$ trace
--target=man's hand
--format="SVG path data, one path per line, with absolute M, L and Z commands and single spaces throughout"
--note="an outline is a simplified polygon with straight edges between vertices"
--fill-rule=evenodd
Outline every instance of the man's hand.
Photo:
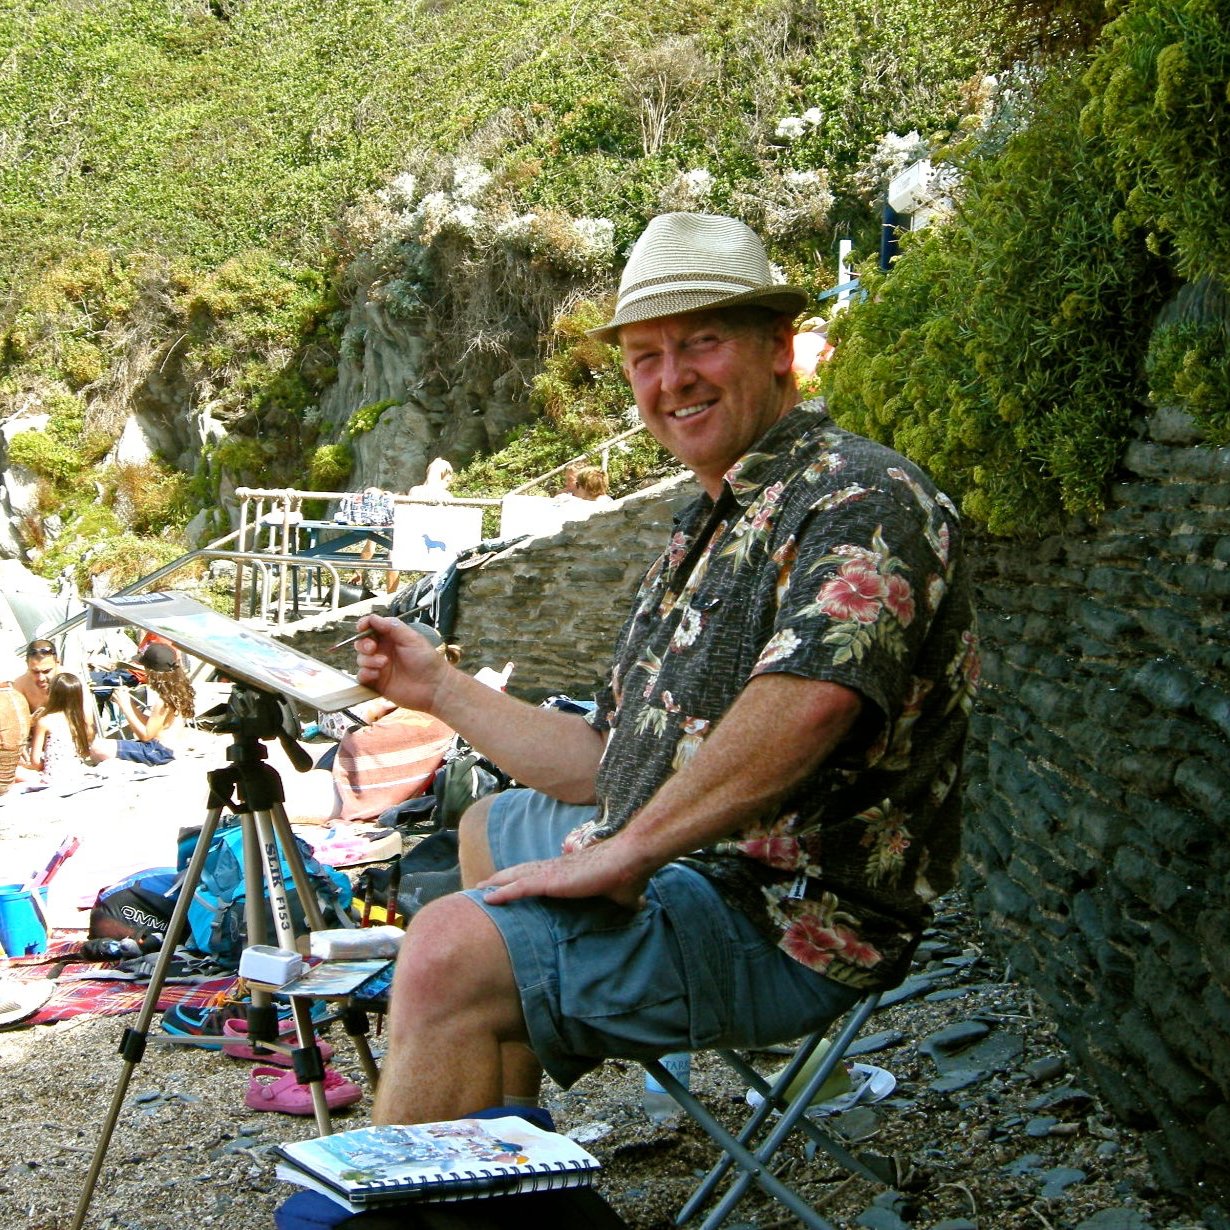
M 426 639 L 400 620 L 372 614 L 359 619 L 358 629 L 368 634 L 356 642 L 359 682 L 405 708 L 432 712 L 439 687 L 452 668 Z
M 530 896 L 565 898 L 606 897 L 631 910 L 637 910 L 643 903 L 643 894 L 653 869 L 634 868 L 624 853 L 629 844 L 616 836 L 583 849 L 551 859 L 525 863 L 500 870 L 476 886 L 483 891 L 486 902 L 497 905 Z

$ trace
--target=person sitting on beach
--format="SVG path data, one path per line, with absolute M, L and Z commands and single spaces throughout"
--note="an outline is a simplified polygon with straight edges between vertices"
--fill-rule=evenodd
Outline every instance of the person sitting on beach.
M 52 680 L 61 668 L 58 652 L 52 641 L 37 637 L 27 647 L 25 656 L 27 667 L 26 671 L 12 681 L 13 685 L 25 698 L 33 715 L 46 704 Z
M 146 672 L 150 703 L 147 713 L 140 713 L 127 686 L 116 687 L 111 697 L 121 710 L 136 737 L 132 739 L 95 739 L 90 754 L 96 763 L 113 758 L 150 765 L 162 765 L 174 759 L 174 752 L 166 741 L 173 741 L 184 729 L 187 721 L 195 716 L 195 694 L 172 646 L 159 642 L 151 642 L 138 657 L 135 663 Z
M 72 673 L 61 671 L 51 680 L 47 699 L 34 721 L 31 733 L 30 758 L 32 767 L 39 773 L 41 784 L 47 786 L 64 786 L 80 778 L 86 764 L 90 762 L 91 735 L 85 719 L 84 692 L 79 678 Z

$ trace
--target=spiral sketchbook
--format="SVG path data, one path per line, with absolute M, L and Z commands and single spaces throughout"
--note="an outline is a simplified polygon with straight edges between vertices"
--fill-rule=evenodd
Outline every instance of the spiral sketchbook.
M 449 1201 L 588 1185 L 600 1163 L 570 1138 L 538 1128 L 516 1115 L 492 1119 L 462 1119 L 424 1124 L 372 1126 L 278 1146 L 277 1178 L 311 1188 L 356 1211 L 377 1205 L 411 1201 Z

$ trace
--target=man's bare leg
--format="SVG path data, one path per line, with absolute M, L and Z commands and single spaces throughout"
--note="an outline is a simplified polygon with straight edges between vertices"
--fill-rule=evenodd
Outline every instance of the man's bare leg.
M 413 920 L 404 939 L 391 991 L 388 1045 L 372 1117 L 374 1123 L 414 1123 L 456 1118 L 504 1102 L 505 1096 L 533 1097 L 540 1072 L 534 1063 L 531 1093 L 524 1093 L 531 1058 L 519 997 L 503 940 L 493 923 L 474 902 L 458 894 L 429 903 Z M 505 1072 L 507 1055 L 513 1070 Z
M 462 815 L 458 827 L 459 858 L 462 884 L 463 888 L 472 888 L 495 872 L 487 831 L 489 811 L 497 795 L 488 795 L 472 804 Z
M 459 853 L 463 888 L 472 888 L 493 873 L 495 869 L 490 852 L 487 830 L 488 816 L 496 795 L 489 795 L 473 803 L 463 815 L 459 824 Z M 515 1099 L 516 1104 L 532 1104 L 537 1102 L 541 1085 L 542 1069 L 532 1051 L 522 1043 L 510 1043 L 503 1046 L 501 1056 L 503 1075 L 503 1101 L 511 1105 L 510 1099 Z

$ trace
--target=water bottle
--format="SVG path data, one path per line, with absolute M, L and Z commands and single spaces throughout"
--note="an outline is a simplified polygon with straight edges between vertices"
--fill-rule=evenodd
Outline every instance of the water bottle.
M 664 1124 L 678 1117 L 682 1112 L 680 1106 L 650 1073 L 646 1071 L 642 1101 L 643 1110 L 654 1124 Z M 660 1061 L 670 1074 L 686 1088 L 689 1086 L 690 1068 L 690 1054 L 686 1052 L 663 1055 Z

